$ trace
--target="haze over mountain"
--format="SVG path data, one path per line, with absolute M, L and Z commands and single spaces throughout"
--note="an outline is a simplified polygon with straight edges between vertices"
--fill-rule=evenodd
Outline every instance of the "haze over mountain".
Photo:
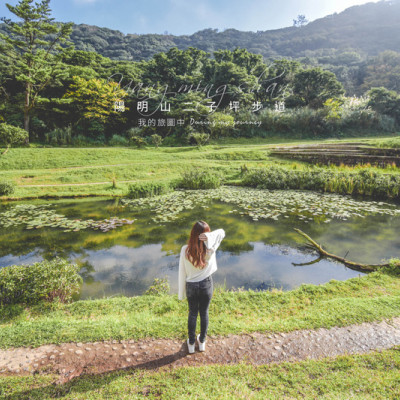
M 172 35 L 146 34 L 142 35 L 132 34 L 125 35 L 119 31 L 82 24 L 74 26 L 74 30 L 71 38 L 78 50 L 95 51 L 102 55 L 115 59 L 135 60 L 148 59 L 154 54 L 168 49 L 175 46 L 182 50 L 192 46 L 210 52 L 220 49 L 228 49 L 232 50 L 237 47 L 245 48 L 252 52 L 262 54 L 265 58 L 288 57 L 298 58 L 303 57 L 321 56 L 327 53 L 331 54 L 333 49 L 340 52 L 349 51 L 355 51 L 364 56 L 374 56 L 385 50 L 400 51 L 400 0 L 393 1 L 383 1 L 351 7 L 338 14 L 333 14 L 311 22 L 302 27 L 290 27 L 274 30 L 251 32 L 246 32 L 230 29 L 220 32 L 216 29 L 205 29 L 190 35 L 176 36 Z

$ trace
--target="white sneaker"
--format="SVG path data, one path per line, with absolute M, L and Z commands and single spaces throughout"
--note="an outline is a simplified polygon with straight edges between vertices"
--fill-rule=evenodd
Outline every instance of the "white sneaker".
M 191 354 L 195 352 L 195 344 L 191 345 L 189 342 L 189 339 L 187 339 L 188 351 Z
M 204 352 L 205 350 L 205 340 L 202 344 L 202 342 L 200 342 L 200 333 L 197 337 L 198 342 L 199 346 L 199 350 L 200 352 Z

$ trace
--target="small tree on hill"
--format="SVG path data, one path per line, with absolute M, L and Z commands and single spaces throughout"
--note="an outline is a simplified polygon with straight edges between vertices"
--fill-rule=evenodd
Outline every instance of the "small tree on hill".
M 294 19 L 293 22 L 293 26 L 297 27 L 301 27 L 305 25 L 309 22 L 306 18 L 305 15 L 298 15 L 297 19 Z

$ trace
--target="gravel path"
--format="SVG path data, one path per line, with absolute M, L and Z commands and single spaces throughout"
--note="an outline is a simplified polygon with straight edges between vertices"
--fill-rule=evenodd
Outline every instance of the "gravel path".
M 128 367 L 147 369 L 153 369 L 167 365 L 174 367 L 179 366 L 196 366 L 208 364 L 232 364 L 242 362 L 247 362 L 260 365 L 285 361 L 295 361 L 333 357 L 344 354 L 363 353 L 375 350 L 387 349 L 400 344 L 400 317 L 385 321 L 325 329 L 292 331 L 288 333 L 258 333 L 238 335 L 229 335 L 225 337 L 208 336 L 206 344 L 206 352 L 199 353 L 196 343 L 196 353 L 188 355 L 186 341 L 166 339 L 152 339 L 117 341 L 109 341 L 90 343 L 66 343 L 58 345 L 46 345 L 36 348 L 20 348 L 0 350 L 0 374 L 30 374 L 45 371 L 60 374 L 60 382 L 64 382 L 82 374 L 107 372 Z

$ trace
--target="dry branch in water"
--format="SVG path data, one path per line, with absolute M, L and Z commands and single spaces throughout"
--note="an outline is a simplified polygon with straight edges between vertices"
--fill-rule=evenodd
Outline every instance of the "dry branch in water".
M 390 266 L 390 263 L 380 264 L 363 264 L 354 262 L 347 259 L 330 253 L 326 251 L 308 235 L 299 229 L 294 228 L 295 231 L 306 239 L 310 243 L 310 247 L 317 250 L 321 257 L 318 260 L 323 257 L 333 259 L 338 261 L 342 263 L 351 269 L 361 272 L 369 272 L 374 271 L 380 268 Z M 306 264 L 292 264 L 298 266 Z

